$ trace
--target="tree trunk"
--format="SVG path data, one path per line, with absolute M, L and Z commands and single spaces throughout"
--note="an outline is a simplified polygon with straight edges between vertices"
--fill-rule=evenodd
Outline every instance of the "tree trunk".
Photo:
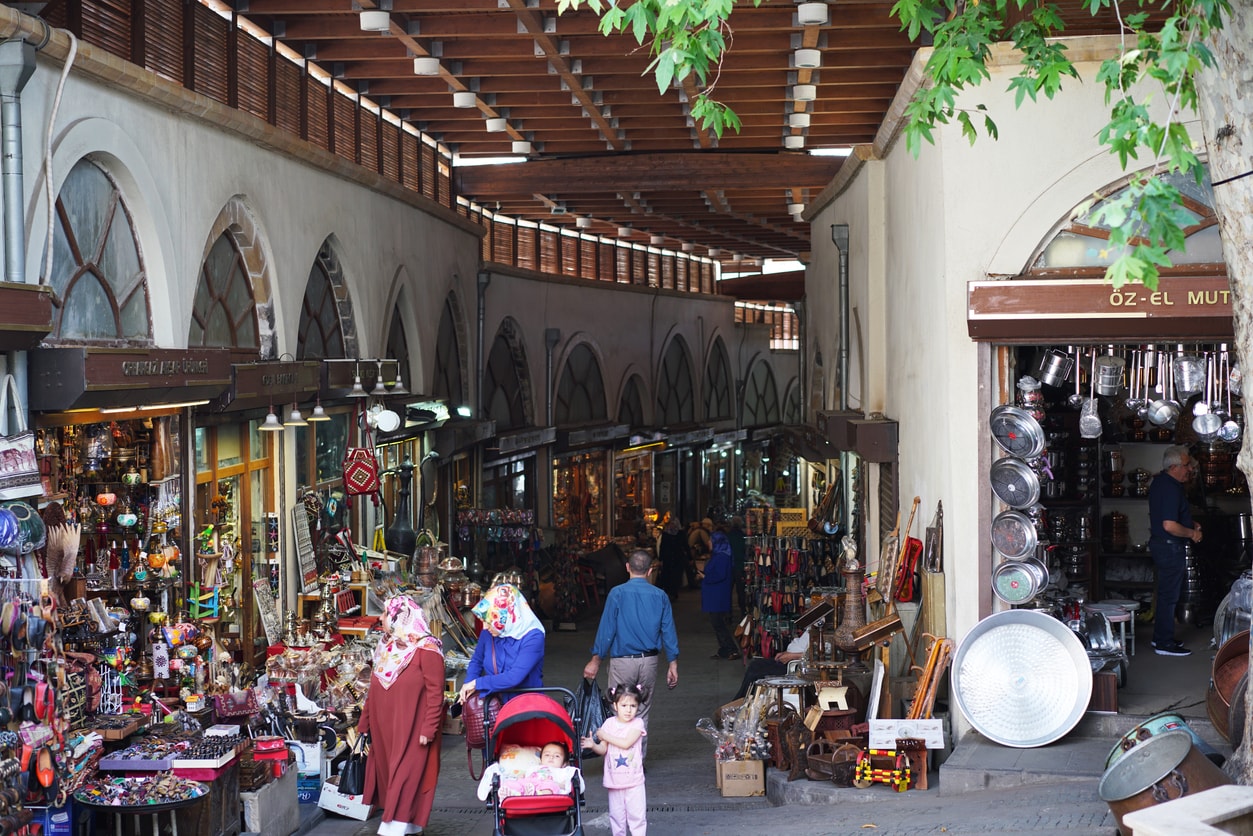
M 1206 143 L 1217 214 L 1230 285 L 1237 356 L 1243 370 L 1253 370 L 1253 177 L 1250 173 L 1250 162 L 1253 157 L 1253 62 L 1248 61 L 1247 50 L 1253 42 L 1253 0 L 1231 0 L 1232 11 L 1222 30 L 1212 34 L 1208 42 L 1217 66 L 1197 76 L 1202 132 Z M 1231 741 L 1237 748 L 1225 771 L 1240 785 L 1253 785 L 1253 700 L 1247 700 L 1243 741 Z M 1246 423 L 1244 443 L 1238 456 L 1238 467 L 1253 485 L 1253 443 L 1249 443 L 1249 429 Z M 1253 397 L 1253 388 L 1248 388 L 1245 398 Z

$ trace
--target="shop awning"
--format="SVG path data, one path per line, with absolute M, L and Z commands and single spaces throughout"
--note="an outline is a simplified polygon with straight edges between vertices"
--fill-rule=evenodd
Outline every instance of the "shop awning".
M 1015 279 L 996 281 L 975 281 L 968 283 L 968 331 L 971 339 L 1006 344 L 1038 344 L 1042 343 L 1177 340 L 1228 341 L 1233 338 L 1233 318 L 1229 288 L 1226 277 L 1202 276 L 1162 276 L 1156 292 L 1142 285 L 1127 285 L 1117 290 L 1103 279 Z
M 602 425 L 556 430 L 555 446 L 558 453 L 576 449 L 609 446 L 630 435 L 631 429 L 628 424 L 606 424 Z
M 0 282 L 0 350 L 11 351 L 31 349 L 39 345 L 40 341 L 53 330 L 53 312 L 50 287 L 23 283 Z
M 862 419 L 866 416 L 859 411 L 849 410 L 818 411 L 818 425 L 829 443 L 838 450 L 844 451 L 853 450 L 851 421 Z
M 37 348 L 29 352 L 29 377 L 36 384 L 29 387 L 29 406 L 33 411 L 48 412 L 78 409 L 130 407 L 193 402 L 218 398 L 231 384 L 231 352 L 226 349 L 120 349 L 84 347 Z

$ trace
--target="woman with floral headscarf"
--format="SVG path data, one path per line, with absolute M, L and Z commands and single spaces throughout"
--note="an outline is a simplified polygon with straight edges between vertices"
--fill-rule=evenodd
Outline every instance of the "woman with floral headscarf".
M 379 836 L 400 836 L 422 832 L 430 817 L 439 772 L 444 700 L 444 662 L 441 642 L 431 633 L 423 610 L 413 597 L 402 595 L 389 599 L 384 607 L 383 626 L 385 634 L 375 649 L 371 682 L 357 731 L 370 734 L 370 755 L 367 761 L 364 801 L 382 808 Z
M 486 695 L 508 689 L 529 689 L 542 687 L 542 672 L 545 643 L 545 630 L 518 589 L 510 584 L 501 584 L 490 589 L 472 611 L 484 623 L 484 630 L 479 637 L 473 656 L 468 666 L 460 695 L 461 702 L 477 691 Z

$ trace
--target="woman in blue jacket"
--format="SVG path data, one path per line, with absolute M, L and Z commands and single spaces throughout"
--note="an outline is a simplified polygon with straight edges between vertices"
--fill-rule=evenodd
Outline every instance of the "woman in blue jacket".
M 519 590 L 510 584 L 501 584 L 490 589 L 472 611 L 484 623 L 484 630 L 479 637 L 460 692 L 461 702 L 477 691 L 487 695 L 507 689 L 529 689 L 542 687 L 542 671 L 545 646 L 545 630 Z

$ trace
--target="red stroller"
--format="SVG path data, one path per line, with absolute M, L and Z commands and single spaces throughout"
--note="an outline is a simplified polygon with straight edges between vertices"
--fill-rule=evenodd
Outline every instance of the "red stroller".
M 540 688 L 519 693 L 501 707 L 487 737 L 487 760 L 496 764 L 504 747 L 510 744 L 539 747 L 552 742 L 563 742 L 570 753 L 570 765 L 580 767 L 580 742 L 577 735 L 577 717 L 573 716 L 575 705 L 575 695 L 565 688 Z M 578 780 L 573 780 L 569 794 L 500 797 L 500 777 L 495 776 L 488 803 L 493 808 L 494 836 L 582 836 L 581 809 L 586 802 Z

